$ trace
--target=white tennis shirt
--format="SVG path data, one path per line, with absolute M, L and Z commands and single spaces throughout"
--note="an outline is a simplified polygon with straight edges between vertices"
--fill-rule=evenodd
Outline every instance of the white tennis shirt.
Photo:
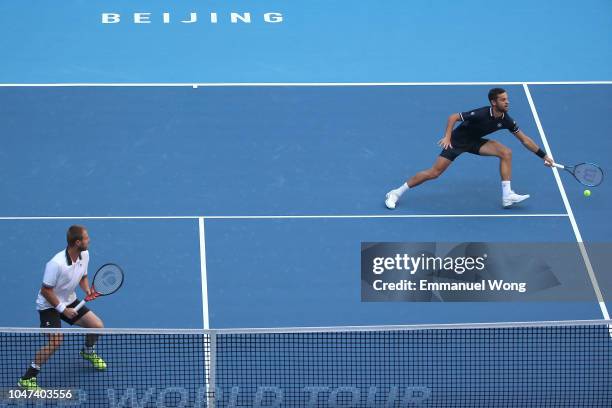
M 73 263 L 66 249 L 56 254 L 46 265 L 43 278 L 43 287 L 52 288 L 61 303 L 70 304 L 76 300 L 76 295 L 75 290 L 82 278 L 87 275 L 89 259 L 89 255 L 88 251 L 83 251 L 77 260 Z M 36 301 L 38 310 L 53 308 L 42 295 L 40 290 Z

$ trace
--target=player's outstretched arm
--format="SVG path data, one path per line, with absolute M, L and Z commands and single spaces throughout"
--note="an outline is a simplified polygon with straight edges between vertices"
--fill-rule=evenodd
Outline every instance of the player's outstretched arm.
M 527 149 L 540 157 L 544 160 L 544 164 L 549 167 L 553 166 L 554 161 L 550 156 L 546 155 L 534 141 L 528 136 L 520 130 L 513 134 L 515 135 L 523 145 Z

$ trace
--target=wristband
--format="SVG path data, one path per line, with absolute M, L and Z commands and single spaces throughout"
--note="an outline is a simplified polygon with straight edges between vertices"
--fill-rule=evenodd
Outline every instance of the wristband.
M 66 308 L 66 304 L 64 303 L 60 303 L 54 308 L 61 314 Z
M 542 158 L 546 157 L 546 154 L 540 147 L 537 152 L 534 153 L 539 157 Z

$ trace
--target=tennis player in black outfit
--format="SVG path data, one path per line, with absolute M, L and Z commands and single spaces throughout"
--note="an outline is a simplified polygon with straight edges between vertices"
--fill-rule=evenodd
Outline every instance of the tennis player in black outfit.
M 515 121 L 508 115 L 509 103 L 507 92 L 499 87 L 489 90 L 488 97 L 490 106 L 480 108 L 460 113 L 455 113 L 449 116 L 444 137 L 438 143 L 443 149 L 431 168 L 419 172 L 399 187 L 390 191 L 386 194 L 385 205 L 390 209 L 394 209 L 401 196 L 410 189 L 424 182 L 439 177 L 452 163 L 456 157 L 466 152 L 477 155 L 486 156 L 494 156 L 500 158 L 500 172 L 502 183 L 502 206 L 506 208 L 527 199 L 530 195 L 521 195 L 516 193 L 511 189 L 512 153 L 510 149 L 497 141 L 483 137 L 500 129 L 506 129 L 516 136 L 525 147 L 543 160 L 546 166 L 552 166 L 553 160 L 529 137 L 521 131 Z M 463 122 L 455 128 L 457 122 Z

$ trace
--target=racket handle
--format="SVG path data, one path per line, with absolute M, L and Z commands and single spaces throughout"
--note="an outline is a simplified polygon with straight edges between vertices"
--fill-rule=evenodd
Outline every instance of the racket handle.
M 78 312 L 85 304 L 86 302 L 87 301 L 83 300 L 73 309 Z
M 565 167 L 564 165 L 556 163 L 552 163 L 554 164 L 552 166 L 560 169 L 564 169 Z

